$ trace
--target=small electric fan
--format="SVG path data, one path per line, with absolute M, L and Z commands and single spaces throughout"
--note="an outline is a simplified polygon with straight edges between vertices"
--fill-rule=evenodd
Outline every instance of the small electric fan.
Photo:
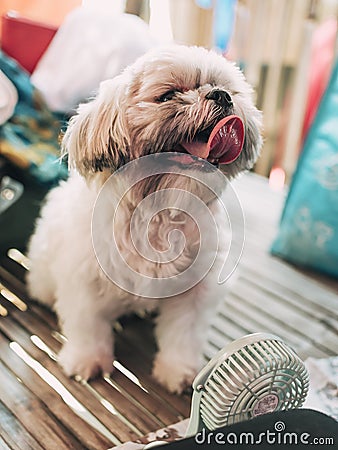
M 193 436 L 203 428 L 211 430 L 238 422 L 248 420 L 257 416 L 275 411 L 292 409 L 302 406 L 307 394 L 309 386 L 309 378 L 308 373 L 302 361 L 292 349 L 277 336 L 260 333 L 245 336 L 229 344 L 213 357 L 202 371 L 198 374 L 193 383 L 193 391 L 191 414 L 186 436 Z

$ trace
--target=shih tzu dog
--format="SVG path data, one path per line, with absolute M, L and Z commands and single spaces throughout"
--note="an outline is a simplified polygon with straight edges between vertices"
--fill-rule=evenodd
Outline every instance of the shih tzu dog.
M 77 375 L 87 379 L 112 370 L 113 344 L 112 322 L 122 315 L 142 310 L 157 311 L 155 332 L 158 348 L 153 367 L 153 376 L 172 392 L 179 392 L 191 383 L 202 364 L 202 348 L 210 318 L 219 300 L 224 298 L 224 284 L 217 282 L 218 271 L 229 245 L 222 209 L 213 190 L 196 181 L 201 170 L 214 180 L 213 168 L 221 165 L 228 180 L 253 166 L 261 147 L 261 114 L 253 104 L 250 87 L 237 67 L 215 52 L 196 47 L 171 46 L 151 50 L 115 78 L 102 83 L 96 98 L 79 106 L 77 114 L 72 117 L 62 142 L 63 153 L 67 155 L 71 173 L 69 178 L 49 193 L 29 245 L 30 271 L 28 275 L 28 285 L 31 296 L 55 309 L 67 340 L 59 355 L 59 361 L 68 376 Z M 138 169 L 119 181 L 114 181 L 107 195 L 101 196 L 102 189 L 114 174 L 136 161 L 141 162 L 154 155 L 154 167 L 162 163 L 156 156 L 168 154 L 166 161 L 173 170 L 156 170 L 140 179 L 129 188 L 131 179 L 138 174 Z M 195 282 L 182 284 L 179 276 L 187 270 L 198 254 L 199 261 L 211 261 L 204 275 Z M 213 256 L 214 247 L 208 243 L 214 241 L 207 212 L 196 221 L 188 209 L 192 207 L 198 216 L 199 203 L 205 205 L 217 224 L 218 241 L 217 254 Z M 168 193 L 170 200 L 163 200 L 156 214 L 149 214 L 147 197 L 162 191 Z M 146 241 L 159 258 L 146 257 L 140 249 Z M 202 270 L 198 264 L 194 268 L 195 274 Z M 182 247 L 182 232 L 186 239 Z M 196 199 L 195 207 L 189 198 Z M 207 243 L 201 244 L 201 235 Z M 154 284 L 160 279 L 160 287 Z

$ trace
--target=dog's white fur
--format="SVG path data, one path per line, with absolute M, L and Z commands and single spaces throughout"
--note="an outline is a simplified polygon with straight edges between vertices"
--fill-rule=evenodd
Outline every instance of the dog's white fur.
M 261 144 L 260 130 L 261 118 L 251 99 L 251 90 L 238 68 L 216 53 L 195 47 L 174 46 L 169 48 L 152 50 L 129 67 L 119 76 L 102 84 L 96 98 L 80 106 L 77 113 L 71 120 L 63 141 L 64 153 L 68 153 L 69 167 L 73 169 L 69 179 L 49 193 L 29 246 L 31 267 L 28 277 L 29 291 L 33 297 L 55 309 L 67 340 L 59 355 L 59 361 L 68 375 L 78 374 L 87 380 L 101 371 L 110 372 L 112 368 L 113 354 L 112 322 L 121 315 L 141 310 L 158 311 L 155 331 L 158 347 L 152 374 L 171 391 L 179 392 L 190 384 L 202 364 L 202 345 L 210 318 L 219 300 L 224 297 L 224 285 L 217 283 L 220 265 L 227 250 L 226 223 L 216 200 L 204 199 L 213 212 L 219 228 L 220 240 L 223 244 L 215 263 L 206 277 L 189 291 L 171 298 L 156 300 L 128 294 L 109 280 L 99 266 L 92 246 L 91 231 L 92 212 L 98 194 L 102 186 L 112 173 L 127 162 L 148 154 L 176 150 L 180 142 L 193 140 L 202 130 L 212 127 L 221 118 L 231 113 L 241 116 L 245 126 L 245 143 L 240 157 L 224 169 L 229 179 L 243 170 L 251 168 L 257 157 Z M 187 265 L 194 254 L 197 236 L 197 231 L 192 222 L 176 215 L 171 211 L 163 212 L 158 222 L 154 222 L 150 231 L 153 241 L 160 250 L 167 245 L 167 232 L 174 225 L 192 239 L 181 259 L 165 265 L 148 266 L 132 248 L 128 231 L 131 214 L 145 194 L 167 186 L 182 187 L 196 195 L 197 186 L 185 182 L 186 178 L 165 176 L 155 180 L 151 187 L 141 184 L 137 189 L 131 190 L 119 220 L 119 248 L 132 265 L 144 273 L 152 273 L 156 276 L 175 274 Z M 216 88 L 225 90 L 232 96 L 234 104 L 232 111 L 227 111 L 206 98 L 207 93 Z M 102 230 L 109 229 L 114 212 L 107 207 L 100 223 Z M 208 234 L 208 223 L 201 221 L 200 233 Z M 166 102 L 161 96 L 167 91 L 171 92 Z M 110 260 L 113 269 L 116 261 Z M 207 194 L 197 192 L 202 197 Z

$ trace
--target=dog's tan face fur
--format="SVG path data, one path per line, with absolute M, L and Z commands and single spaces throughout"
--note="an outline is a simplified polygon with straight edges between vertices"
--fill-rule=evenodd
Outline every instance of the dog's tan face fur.
M 260 130 L 261 124 L 261 114 L 254 106 L 251 97 L 251 90 L 238 68 L 220 55 L 197 47 L 172 46 L 167 48 L 154 49 L 142 57 L 115 79 L 103 82 L 97 97 L 89 103 L 81 105 L 77 114 L 72 118 L 63 142 L 64 152 L 68 153 L 70 166 L 75 167 L 86 178 L 103 171 L 111 173 L 129 161 L 153 153 L 173 151 L 184 151 L 182 144 L 196 140 L 207 141 L 213 127 L 223 118 L 232 114 L 238 115 L 243 121 L 245 129 L 245 140 L 243 150 L 238 159 L 222 168 L 230 179 L 243 170 L 251 168 L 257 158 L 261 144 Z M 214 89 L 226 91 L 230 96 L 233 103 L 225 108 L 206 96 Z

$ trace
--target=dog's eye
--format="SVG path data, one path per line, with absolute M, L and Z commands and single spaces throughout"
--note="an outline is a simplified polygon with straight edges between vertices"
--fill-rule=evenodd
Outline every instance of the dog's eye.
M 161 102 L 166 102 L 172 100 L 176 93 L 176 91 L 172 90 L 169 91 L 162 95 L 157 99 L 157 101 L 163 103 Z

